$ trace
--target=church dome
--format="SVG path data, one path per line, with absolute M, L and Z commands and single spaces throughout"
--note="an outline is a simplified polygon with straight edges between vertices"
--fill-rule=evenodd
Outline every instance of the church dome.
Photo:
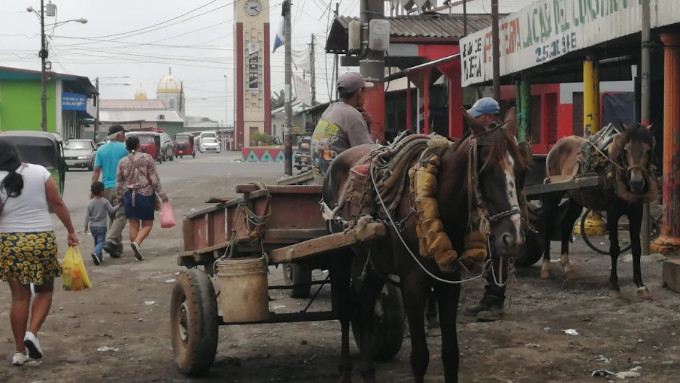
M 157 93 L 181 93 L 181 84 L 179 80 L 171 74 L 171 69 L 169 69 L 169 73 L 164 77 L 160 80 L 157 90 Z
M 147 95 L 145 89 L 141 88 L 140 88 L 135 92 L 134 99 L 137 100 L 147 100 Z

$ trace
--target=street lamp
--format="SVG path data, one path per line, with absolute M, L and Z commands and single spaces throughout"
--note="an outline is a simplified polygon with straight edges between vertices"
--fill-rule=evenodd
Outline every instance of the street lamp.
M 47 75 L 46 71 L 51 69 L 51 62 L 47 61 L 48 53 L 45 31 L 45 14 L 53 18 L 56 14 L 56 4 L 51 3 L 51 0 L 45 7 L 44 0 L 41 0 L 41 4 L 39 13 L 32 7 L 28 6 L 27 11 L 34 13 L 39 16 L 41 28 L 41 48 L 39 52 L 39 56 L 41 59 L 41 106 L 42 114 L 41 125 L 42 131 L 47 131 L 47 108 L 46 104 L 47 98 L 46 91 Z M 62 24 L 72 21 L 78 22 L 83 24 L 87 23 L 87 19 L 81 18 L 55 23 L 55 27 Z

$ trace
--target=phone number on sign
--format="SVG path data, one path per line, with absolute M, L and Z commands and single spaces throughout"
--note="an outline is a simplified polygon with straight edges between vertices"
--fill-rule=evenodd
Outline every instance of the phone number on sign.
M 551 59 L 572 51 L 576 49 L 576 36 L 575 31 L 571 33 L 563 36 L 535 49 L 536 55 L 536 63 L 543 63 Z

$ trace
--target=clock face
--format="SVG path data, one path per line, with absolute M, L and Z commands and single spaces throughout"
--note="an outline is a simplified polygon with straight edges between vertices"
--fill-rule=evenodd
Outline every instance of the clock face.
M 259 14 L 262 9 L 262 7 L 261 3 L 257 0 L 246 0 L 244 4 L 244 9 L 247 15 L 251 16 L 255 16 Z

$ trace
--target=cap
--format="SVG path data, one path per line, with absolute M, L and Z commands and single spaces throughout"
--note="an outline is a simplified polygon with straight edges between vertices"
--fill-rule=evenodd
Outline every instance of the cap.
M 111 126 L 108 130 L 108 138 L 112 138 L 121 132 L 125 132 L 126 130 L 120 125 L 113 125 L 115 126 Z
M 337 80 L 337 89 L 340 94 L 346 94 L 354 92 L 362 88 L 367 87 L 372 87 L 375 85 L 371 82 L 366 82 L 364 78 L 361 74 L 354 72 L 348 72 L 340 75 Z
M 483 114 L 497 114 L 501 111 L 499 105 L 497 101 L 490 97 L 483 97 L 475 102 L 472 107 L 466 111 L 473 117 L 477 117 Z

